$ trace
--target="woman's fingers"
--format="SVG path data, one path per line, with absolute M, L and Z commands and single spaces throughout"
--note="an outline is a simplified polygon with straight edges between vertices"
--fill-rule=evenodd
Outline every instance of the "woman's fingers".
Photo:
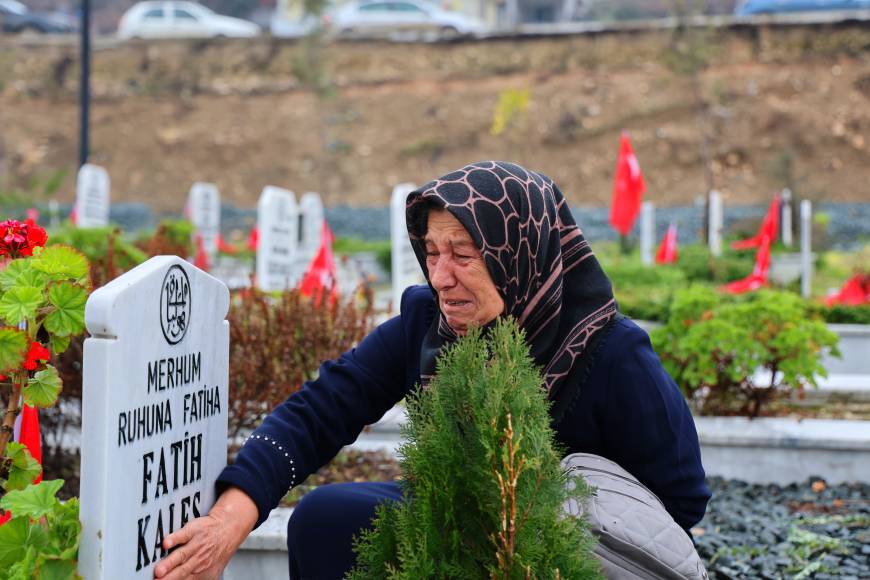
M 216 531 L 210 517 L 207 516 L 193 520 L 177 532 L 171 534 L 164 539 L 164 548 L 169 549 L 175 548 L 169 555 L 160 561 L 154 570 L 156 579 L 174 580 L 184 578 L 207 571 L 214 564 L 217 551 Z
M 190 522 L 181 529 L 167 536 L 163 542 L 163 547 L 168 550 L 169 550 L 178 545 L 184 544 L 190 541 L 193 536 L 194 529 L 198 524 L 199 517 Z

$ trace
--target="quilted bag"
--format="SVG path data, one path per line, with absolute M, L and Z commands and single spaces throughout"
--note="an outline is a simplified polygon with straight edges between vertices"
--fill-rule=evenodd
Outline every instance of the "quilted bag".
M 573 490 L 574 478 L 580 474 L 593 489 L 593 493 L 584 506 L 572 499 L 565 502 L 564 511 L 575 516 L 585 515 L 598 542 L 595 552 L 601 562 L 606 577 L 611 580 L 708 579 L 707 572 L 690 538 L 668 513 L 659 498 L 629 473 L 614 462 L 593 454 L 577 453 L 566 456 L 562 461 L 562 466 L 568 473 L 568 486 Z

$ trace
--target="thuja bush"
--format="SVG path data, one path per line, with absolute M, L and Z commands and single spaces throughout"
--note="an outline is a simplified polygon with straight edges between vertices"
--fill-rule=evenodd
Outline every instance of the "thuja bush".
M 476 328 L 441 355 L 433 382 L 407 401 L 409 421 L 402 431 L 407 440 L 399 449 L 405 500 L 380 505 L 373 529 L 363 533 L 355 545 L 359 561 L 350 579 L 486 578 L 497 579 L 560 578 L 601 578 L 600 568 L 591 550 L 595 542 L 584 520 L 562 515 L 562 505 L 570 495 L 584 501 L 590 490 L 583 484 L 568 492 L 548 412 L 548 403 L 540 375 L 528 353 L 522 332 L 512 320 L 499 321 L 486 337 Z
M 70 247 L 61 245 L 44 247 L 47 239 L 45 231 L 31 220 L 24 223 L 10 220 L 0 223 L 0 374 L 0 390 L 5 406 L 0 427 L 0 544 L 0 579 L 51 578 L 74 578 L 80 529 L 77 500 L 72 499 L 61 505 L 56 496 L 64 480 L 41 481 L 41 467 L 23 443 L 11 441 L 15 419 L 21 411 L 21 403 L 30 408 L 50 408 L 56 404 L 62 385 L 58 372 L 48 361 L 53 353 L 58 354 L 67 348 L 72 337 L 84 332 L 84 310 L 89 290 L 88 262 L 84 255 Z
M 372 326 L 372 308 L 369 300 L 358 303 L 356 299 L 328 301 L 319 304 L 294 289 L 275 295 L 251 289 L 235 293 L 232 298 L 228 317 L 230 328 L 230 381 L 229 432 L 233 438 L 244 430 L 255 428 L 271 409 L 301 387 L 304 381 L 315 378 L 320 364 L 325 360 L 333 359 L 352 347 L 370 331 Z
M 667 322 L 651 333 L 653 344 L 665 367 L 701 414 L 738 414 L 754 417 L 759 415 L 764 404 L 794 389 L 817 386 L 816 376 L 828 376 L 820 361 L 825 349 L 838 356 L 837 337 L 799 296 L 788 292 L 763 290 L 739 297 L 724 296 L 709 288 L 695 286 L 677 293 L 671 305 Z M 759 369 L 767 372 L 766 384 L 754 384 L 753 377 Z

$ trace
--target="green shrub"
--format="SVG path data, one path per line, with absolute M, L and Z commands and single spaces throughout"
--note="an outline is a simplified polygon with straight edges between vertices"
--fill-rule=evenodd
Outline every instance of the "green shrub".
M 409 422 L 402 431 L 408 441 L 399 449 L 407 496 L 404 501 L 381 504 L 373 531 L 365 531 L 355 546 L 359 562 L 350 579 L 483 578 L 514 579 L 539 578 L 600 578 L 599 564 L 592 554 L 593 538 L 583 519 L 562 516 L 562 504 L 570 495 L 582 500 L 590 493 L 584 484 L 568 492 L 550 424 L 546 394 L 541 387 L 541 376 L 531 360 L 521 330 L 510 320 L 499 321 L 486 341 L 478 328 L 443 353 L 432 385 L 408 399 Z
M 718 257 L 712 256 L 705 245 L 695 244 L 681 247 L 676 265 L 683 271 L 687 280 L 721 284 L 742 278 L 750 274 L 754 265 L 755 255 L 752 251 L 738 252 L 724 246 L 722 255 Z
M 818 311 L 827 323 L 852 324 L 870 324 L 870 305 L 844 305 L 841 304 L 829 306 L 819 306 Z
M 607 273 L 612 283 L 621 312 L 633 318 L 641 320 L 663 321 L 667 315 L 668 307 L 676 290 L 685 286 L 687 282 L 685 276 L 681 270 L 673 266 L 660 266 L 650 267 L 644 266 L 636 259 L 617 260 L 607 267 Z
M 820 361 L 823 351 L 827 349 L 838 356 L 837 338 L 811 310 L 803 299 L 791 293 L 763 290 L 739 297 L 721 296 L 713 289 L 695 286 L 677 293 L 671 305 L 667 324 L 651 332 L 653 343 L 667 370 L 702 414 L 741 414 L 754 417 L 759 415 L 762 405 L 791 389 L 802 388 L 807 385 L 816 386 L 816 376 L 827 376 Z M 768 386 L 753 386 L 752 377 L 759 368 L 772 373 Z

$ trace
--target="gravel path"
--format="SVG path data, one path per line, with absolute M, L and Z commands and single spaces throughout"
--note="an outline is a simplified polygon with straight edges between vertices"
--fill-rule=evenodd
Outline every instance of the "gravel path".
M 809 578 L 820 580 L 830 578 L 862 580 L 870 579 L 870 484 L 826 485 L 822 478 L 813 478 L 803 483 L 784 486 L 748 484 L 740 481 L 709 477 L 708 482 L 714 493 L 705 517 L 693 531 L 699 552 L 707 564 L 711 579 L 799 579 Z

